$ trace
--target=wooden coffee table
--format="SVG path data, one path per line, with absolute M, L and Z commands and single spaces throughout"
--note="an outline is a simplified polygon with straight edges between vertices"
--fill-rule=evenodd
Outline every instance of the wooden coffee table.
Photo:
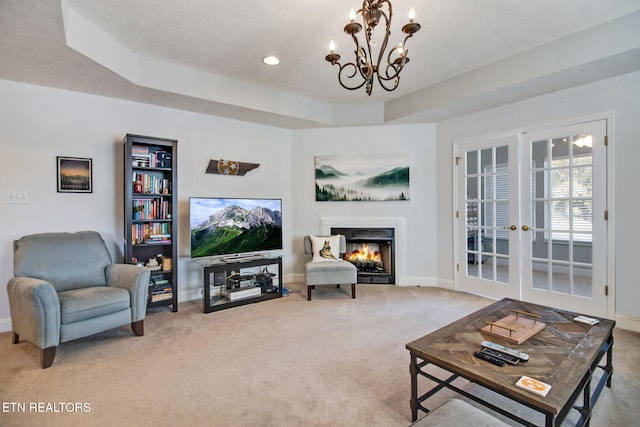
M 579 314 L 511 299 L 503 299 L 406 345 L 411 357 L 411 400 L 412 420 L 417 421 L 418 411 L 430 412 L 423 404 L 425 400 L 444 388 L 448 388 L 505 416 L 527 426 L 540 424 L 522 418 L 490 401 L 490 393 L 480 393 L 488 397 L 481 397 L 453 384 L 456 379 L 463 378 L 544 414 L 546 426 L 559 426 L 572 408 L 579 411 L 581 417 L 576 425 L 589 425 L 592 409 L 604 386 L 610 387 L 613 370 L 612 359 L 614 321 L 603 319 L 595 326 L 572 321 Z M 520 345 L 512 344 L 498 337 L 483 334 L 480 330 L 488 321 L 494 322 L 511 314 L 515 309 L 541 315 L 539 321 L 546 323 L 546 327 Z M 513 365 L 498 366 L 472 356 L 475 351 L 479 351 L 481 341 L 492 341 L 529 354 L 531 360 Z M 552 386 L 545 398 L 517 387 L 516 382 L 524 375 L 535 378 Z M 418 396 L 418 377 L 425 377 L 434 382 L 435 386 Z M 425 370 L 432 363 L 447 372 L 444 379 Z M 593 375 L 598 368 L 604 371 L 593 388 L 591 383 Z M 573 406 L 581 394 L 582 400 L 581 406 Z M 606 354 L 606 361 L 604 365 L 599 364 Z

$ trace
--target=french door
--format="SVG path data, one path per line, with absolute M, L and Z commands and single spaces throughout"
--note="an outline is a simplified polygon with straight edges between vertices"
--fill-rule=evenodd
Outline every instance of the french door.
M 607 316 L 607 301 L 605 289 L 607 273 L 606 180 L 606 121 L 590 122 L 482 141 L 461 141 L 454 145 L 457 162 L 456 182 L 457 190 L 457 286 L 461 290 L 497 298 L 509 297 L 599 316 Z

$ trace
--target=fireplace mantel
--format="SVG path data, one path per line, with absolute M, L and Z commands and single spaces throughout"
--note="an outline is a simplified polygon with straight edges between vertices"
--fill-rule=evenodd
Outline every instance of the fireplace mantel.
M 320 231 L 322 235 L 331 235 L 331 228 L 393 228 L 395 236 L 395 260 L 396 276 L 397 280 L 396 285 L 401 285 L 405 283 L 406 267 L 406 249 L 405 226 L 405 218 L 399 217 L 320 217 Z

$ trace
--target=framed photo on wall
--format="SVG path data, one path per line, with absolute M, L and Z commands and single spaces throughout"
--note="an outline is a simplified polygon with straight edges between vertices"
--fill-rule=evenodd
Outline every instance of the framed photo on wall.
M 92 159 L 88 158 L 83 158 L 67 157 L 57 156 L 57 192 L 66 193 L 92 193 Z

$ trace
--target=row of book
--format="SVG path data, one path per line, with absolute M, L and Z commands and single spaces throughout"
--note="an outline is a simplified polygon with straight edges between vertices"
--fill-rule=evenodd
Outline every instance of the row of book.
M 132 158 L 133 166 L 142 167 L 169 168 L 171 167 L 171 153 L 163 150 L 152 150 L 146 146 L 138 146 L 134 145 L 132 148 Z
M 151 199 L 132 199 L 132 220 L 171 219 L 171 208 L 170 201 L 166 199 L 156 198 Z
M 144 224 L 132 224 L 132 244 L 171 244 L 171 223 L 146 223 Z
M 152 277 L 150 280 L 149 287 L 149 302 L 156 302 L 169 300 L 173 298 L 173 289 L 169 280 L 164 278 L 161 276 Z
M 133 192 L 140 194 L 171 194 L 171 180 L 139 172 L 133 171 Z

